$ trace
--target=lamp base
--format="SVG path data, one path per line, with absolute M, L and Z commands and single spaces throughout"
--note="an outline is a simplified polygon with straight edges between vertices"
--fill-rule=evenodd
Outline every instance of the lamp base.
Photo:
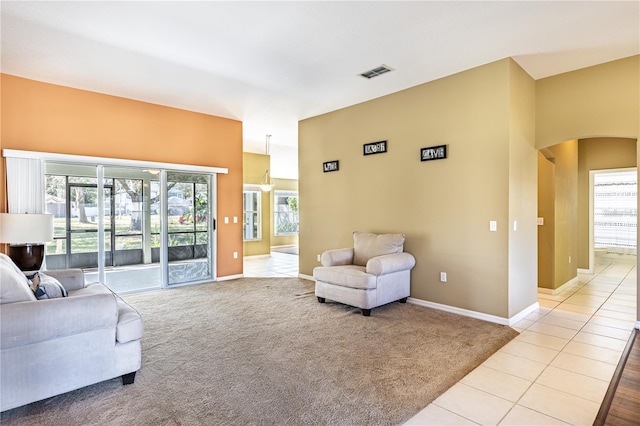
M 44 258 L 45 250 L 44 244 L 27 244 L 23 245 L 10 245 L 8 255 L 18 267 L 21 271 L 36 271 L 40 270 Z

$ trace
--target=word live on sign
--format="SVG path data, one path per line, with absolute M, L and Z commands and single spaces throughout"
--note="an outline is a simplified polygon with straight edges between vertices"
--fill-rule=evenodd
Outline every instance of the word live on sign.
M 374 154 L 385 153 L 387 152 L 387 141 L 381 141 L 372 143 L 364 144 L 363 147 L 363 153 L 365 156 Z
M 441 146 L 436 146 L 424 148 L 421 148 L 421 161 L 425 161 L 443 159 L 447 159 L 447 149 L 446 145 L 439 145 Z
M 333 160 L 335 161 L 324 162 L 323 165 L 323 170 L 326 174 L 326 172 L 338 171 L 339 169 L 339 160 Z

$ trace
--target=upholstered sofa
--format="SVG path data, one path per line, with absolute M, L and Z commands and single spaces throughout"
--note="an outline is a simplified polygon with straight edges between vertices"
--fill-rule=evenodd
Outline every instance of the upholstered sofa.
M 5 254 L 0 254 L 0 412 L 106 380 L 122 376 L 123 385 L 133 383 L 135 376 L 141 365 L 141 346 L 140 341 L 143 331 L 142 319 L 139 313 L 102 284 L 94 283 L 85 285 L 82 270 L 44 271 L 43 278 L 59 280 L 69 296 L 38 300 L 29 286 L 30 282 Z
M 410 294 L 410 271 L 415 265 L 415 258 L 410 254 L 403 251 L 405 238 L 404 234 L 378 234 L 362 232 L 353 232 L 354 247 L 325 251 L 321 256 L 321 267 L 314 268 L 313 275 L 315 282 L 315 293 L 320 303 L 325 303 L 326 299 L 361 308 L 363 316 L 369 316 L 373 308 L 396 301 L 405 302 Z

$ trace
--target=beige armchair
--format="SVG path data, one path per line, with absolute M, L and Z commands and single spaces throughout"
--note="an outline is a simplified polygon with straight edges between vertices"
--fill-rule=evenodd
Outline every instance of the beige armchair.
M 354 247 L 325 251 L 321 257 L 322 266 L 314 268 L 313 276 L 316 281 L 315 292 L 319 302 L 324 303 L 327 299 L 361 308 L 363 316 L 369 316 L 372 308 L 396 301 L 405 303 L 410 293 L 410 271 L 415 265 L 415 259 L 411 254 L 403 252 L 404 234 L 380 234 L 353 232 Z

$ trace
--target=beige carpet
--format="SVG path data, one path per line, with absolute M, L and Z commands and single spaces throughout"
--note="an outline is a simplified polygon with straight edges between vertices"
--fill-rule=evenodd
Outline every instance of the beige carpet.
M 402 424 L 517 334 L 511 328 L 409 304 L 394 303 L 373 310 L 370 318 L 362 316 L 360 310 L 336 303 L 319 304 L 313 293 L 313 282 L 294 278 L 247 278 L 238 280 L 132 295 L 124 298 L 140 311 L 144 319 L 143 364 L 133 385 L 123 387 L 118 378 L 2 413 L 2 424 L 61 425 L 298 425 L 304 424 L 365 425 Z

